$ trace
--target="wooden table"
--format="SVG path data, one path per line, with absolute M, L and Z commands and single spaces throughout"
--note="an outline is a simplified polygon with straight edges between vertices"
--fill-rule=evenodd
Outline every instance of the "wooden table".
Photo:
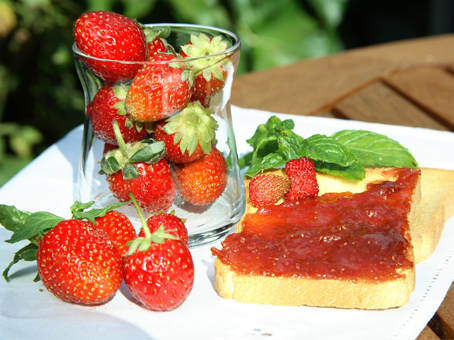
M 237 77 L 233 85 L 231 100 L 233 104 L 241 107 L 260 109 L 273 112 L 328 117 L 406 126 L 428 128 L 437 130 L 454 131 L 454 34 L 445 35 L 391 43 L 353 50 L 322 58 L 302 61 L 288 66 L 250 73 Z M 454 339 L 454 285 L 452 285 L 440 308 L 417 339 Z

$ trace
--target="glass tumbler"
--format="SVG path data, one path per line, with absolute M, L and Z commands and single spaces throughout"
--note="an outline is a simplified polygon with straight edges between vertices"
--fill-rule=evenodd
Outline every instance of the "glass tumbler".
M 99 123 L 94 127 L 94 106 L 97 99 L 106 88 L 118 85 L 124 91 L 122 100 L 127 102 L 137 73 L 147 67 L 160 67 L 164 66 L 179 67 L 192 77 L 191 86 L 195 87 L 197 77 L 214 65 L 220 65 L 217 70 L 222 70 L 223 84 L 215 91 L 200 91 L 203 95 L 192 95 L 187 106 L 197 106 L 208 112 L 210 117 L 214 118 L 216 127 L 212 144 L 220 153 L 226 162 L 222 187 L 218 194 L 210 200 L 201 202 L 190 200 L 184 193 L 182 181 L 178 182 L 178 170 L 182 168 L 182 163 L 166 158 L 169 151 L 163 153 L 165 162 L 169 165 L 176 190 L 171 206 L 164 209 L 168 212 L 174 211 L 176 216 L 184 219 L 189 233 L 189 246 L 193 247 L 217 240 L 230 232 L 244 212 L 245 203 L 242 182 L 240 175 L 236 145 L 231 115 L 230 92 L 240 56 L 240 40 L 236 35 L 228 31 L 212 27 L 183 24 L 150 24 L 147 28 L 166 33 L 165 39 L 172 48 L 175 55 L 183 55 L 187 58 L 180 58 L 181 63 L 174 60 L 165 60 L 137 62 L 129 62 L 94 58 L 80 52 L 74 43 L 73 50 L 75 64 L 84 92 L 86 107 L 79 168 L 77 199 L 82 202 L 95 201 L 94 208 L 102 208 L 122 199 L 114 195 L 106 179 L 107 175 L 101 171 L 101 160 L 107 151 L 118 147 L 107 138 L 103 138 L 97 130 Z M 191 43 L 191 39 L 202 34 L 210 39 L 221 36 L 227 47 L 221 52 L 196 58 L 192 58 L 181 52 L 181 47 Z M 154 139 L 157 125 L 183 112 L 185 107 L 168 117 L 160 118 L 152 122 L 143 122 L 134 119 L 130 120 L 135 131 L 137 139 Z M 105 65 L 115 68 L 124 75 L 123 79 L 112 82 L 104 77 L 102 73 L 89 66 L 90 62 Z M 129 204 L 117 209 L 127 215 L 136 227 L 140 229 L 140 218 L 133 205 Z M 125 112 L 117 112 L 119 120 L 129 117 L 127 104 Z M 193 184 L 194 191 L 211 184 L 204 182 Z M 154 184 L 169 185 L 159 178 L 153 179 Z M 163 92 L 161 101 L 171 101 Z M 198 159 L 184 163 L 186 165 L 202 161 Z M 124 143 L 132 143 L 137 140 L 130 141 L 124 136 Z M 145 215 L 156 212 L 143 211 Z

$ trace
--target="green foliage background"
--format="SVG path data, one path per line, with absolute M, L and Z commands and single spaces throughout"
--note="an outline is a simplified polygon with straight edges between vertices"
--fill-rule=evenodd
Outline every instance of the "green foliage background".
M 0 186 L 47 147 L 62 137 L 69 131 L 83 122 L 84 103 L 82 91 L 74 66 L 71 52 L 73 23 L 84 12 L 90 10 L 105 10 L 118 12 L 144 23 L 159 22 L 181 22 L 221 27 L 237 33 L 242 41 L 242 53 L 238 74 L 287 64 L 306 58 L 320 57 L 343 49 L 338 33 L 348 0 L 145 0 L 0 0 Z

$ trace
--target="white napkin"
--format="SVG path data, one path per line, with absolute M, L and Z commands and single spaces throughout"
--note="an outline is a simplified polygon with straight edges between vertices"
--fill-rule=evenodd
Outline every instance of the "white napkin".
M 451 241 L 454 237 L 454 219 L 450 219 L 446 226 L 440 242 L 434 254 L 427 260 L 417 265 L 417 283 L 408 305 L 397 309 L 381 311 L 343 310 L 328 308 L 265 306 L 244 304 L 220 298 L 213 289 L 214 269 L 210 246 L 220 247 L 220 242 L 192 249 L 196 270 L 194 288 L 187 301 L 177 310 L 166 313 L 152 312 L 141 308 L 133 302 L 124 285 L 112 301 L 100 307 L 83 307 L 62 302 L 45 290 L 42 284 L 32 282 L 36 272 L 36 264 L 21 262 L 10 271 L 11 282 L 7 283 L 0 278 L 0 339 L 77 339 L 81 337 L 97 339 L 252 339 L 260 338 L 287 339 L 415 339 L 439 307 L 454 278 L 454 250 L 451 246 Z M 50 148 L 0 189 L 0 204 L 14 205 L 21 210 L 36 211 L 43 210 L 52 212 L 63 217 L 69 217 L 69 206 L 74 202 L 82 131 L 82 127 L 78 127 Z M 292 118 L 296 125 L 295 131 L 304 137 L 317 133 L 330 134 L 341 129 L 364 129 L 378 132 L 397 140 L 411 151 L 421 166 L 454 169 L 454 154 L 445 152 L 454 148 L 454 133 L 324 118 L 276 114 L 282 119 Z M 245 140 L 251 136 L 259 123 L 264 123 L 274 113 L 233 107 L 232 112 L 238 152 L 241 156 L 250 149 Z M 10 231 L 0 228 L 0 271 L 4 269 L 12 259 L 14 252 L 25 244 L 12 245 L 2 242 L 11 236 Z

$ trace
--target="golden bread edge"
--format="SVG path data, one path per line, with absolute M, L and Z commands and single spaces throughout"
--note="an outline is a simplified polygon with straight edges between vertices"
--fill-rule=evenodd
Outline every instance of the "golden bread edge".
M 383 309 L 402 306 L 407 303 L 415 285 L 415 268 L 405 271 L 405 278 L 378 284 L 362 282 L 357 283 L 335 280 L 318 280 L 297 278 L 269 277 L 239 274 L 216 258 L 215 263 L 215 287 L 219 295 L 225 298 L 232 298 L 240 302 L 279 305 L 301 305 L 344 308 L 377 309 Z M 410 231 L 415 254 L 414 263 L 419 262 L 428 257 L 435 248 L 447 219 L 454 213 L 454 171 L 448 170 L 422 168 L 421 173 L 421 178 L 413 198 L 414 202 L 409 218 L 410 224 Z M 395 180 L 384 175 L 384 169 L 366 169 L 366 178 L 359 182 L 354 182 L 326 174 L 317 173 L 320 190 L 320 195 L 326 192 L 340 192 L 345 191 L 360 192 L 365 190 L 368 183 L 385 180 Z M 254 213 L 256 209 L 249 201 L 248 188 L 249 180 L 245 180 L 246 209 L 245 213 L 237 226 L 236 232 L 240 232 L 243 218 L 248 213 Z M 450 182 L 449 186 L 438 186 L 438 191 L 430 190 L 429 186 L 434 183 Z M 437 197 L 436 203 L 427 206 L 426 201 L 434 196 Z M 286 175 L 281 168 L 267 172 L 282 175 Z M 422 218 L 428 214 L 436 215 L 437 219 Z

